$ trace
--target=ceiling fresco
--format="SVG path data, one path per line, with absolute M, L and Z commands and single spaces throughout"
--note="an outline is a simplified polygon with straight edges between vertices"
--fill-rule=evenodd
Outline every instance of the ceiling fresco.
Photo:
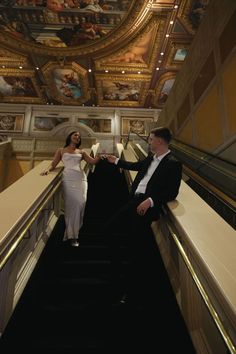
M 0 0 L 0 103 L 23 103 L 110 107 L 163 108 L 176 77 L 188 53 L 191 43 L 208 6 L 210 0 L 168 0 L 162 1 L 152 0 Z

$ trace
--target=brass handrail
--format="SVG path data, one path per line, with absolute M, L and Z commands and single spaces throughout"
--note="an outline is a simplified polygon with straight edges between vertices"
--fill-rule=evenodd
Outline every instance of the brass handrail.
M 0 271 L 1 271 L 15 250 L 24 237 L 26 233 L 31 226 L 37 218 L 40 213 L 49 200 L 59 187 L 60 187 L 61 183 L 61 178 L 49 193 L 44 199 L 40 205 L 36 210 L 28 221 L 25 225 L 23 229 L 20 233 L 16 240 L 15 240 L 6 253 L 3 258 L 0 262 Z
M 234 345 L 232 340 L 228 334 L 217 312 L 211 302 L 207 293 L 199 279 L 182 245 L 169 222 L 168 222 L 165 217 L 165 221 L 171 235 L 177 247 L 180 254 L 181 254 L 182 258 L 190 273 L 192 278 L 196 284 L 197 288 L 201 295 L 206 306 L 210 313 L 212 318 L 213 318 L 215 324 L 220 332 L 225 343 L 228 349 L 231 354 L 236 354 L 236 350 L 235 345 Z

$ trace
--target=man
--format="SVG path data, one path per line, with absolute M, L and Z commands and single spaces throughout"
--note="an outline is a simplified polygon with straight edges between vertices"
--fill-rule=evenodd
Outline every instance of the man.
M 129 259 L 130 266 L 129 272 L 126 276 L 126 290 L 128 286 L 132 290 L 136 289 L 137 283 L 134 287 L 130 285 L 139 273 L 139 283 L 145 279 L 145 275 L 143 271 L 144 266 L 149 257 L 151 241 L 150 231 L 151 222 L 158 219 L 162 210 L 162 205 L 176 198 L 178 194 L 182 175 L 182 166 L 180 162 L 173 157 L 169 148 L 169 144 L 172 137 L 170 130 L 166 127 L 160 127 L 151 130 L 148 141 L 151 153 L 142 161 L 134 162 L 123 161 L 112 155 L 107 156 L 108 162 L 115 164 L 120 168 L 138 171 L 135 179 L 132 185 L 129 200 L 111 219 L 108 224 L 111 239 L 113 259 L 114 265 L 117 258 L 117 253 L 114 249 L 116 234 L 126 231 L 128 239 Z M 114 274 L 118 272 L 117 265 L 115 268 Z

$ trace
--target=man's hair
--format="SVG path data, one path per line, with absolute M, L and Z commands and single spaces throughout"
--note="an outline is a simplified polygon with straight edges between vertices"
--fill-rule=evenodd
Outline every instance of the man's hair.
M 170 128 L 164 127 L 157 127 L 159 128 L 155 128 L 150 131 L 150 134 L 154 134 L 155 137 L 159 137 L 163 139 L 168 145 L 169 143 L 170 142 L 172 138 L 172 134 L 170 130 L 168 129 Z

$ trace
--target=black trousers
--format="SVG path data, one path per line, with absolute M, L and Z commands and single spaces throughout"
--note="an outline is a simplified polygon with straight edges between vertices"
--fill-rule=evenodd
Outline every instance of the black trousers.
M 111 268 L 110 269 L 110 279 L 115 289 L 123 286 L 124 292 L 128 292 L 130 294 L 140 292 L 141 288 L 145 287 L 145 282 L 148 277 L 148 267 L 152 251 L 155 246 L 155 242 L 153 234 L 151 230 L 151 224 L 153 220 L 157 220 L 160 214 L 158 210 L 153 208 L 149 208 L 145 215 L 141 216 L 137 213 L 137 207 L 146 198 L 144 195 L 140 195 L 131 199 L 114 214 L 108 221 L 105 226 L 105 232 L 107 236 L 110 253 Z M 126 251 L 126 262 L 124 262 L 124 248 Z

